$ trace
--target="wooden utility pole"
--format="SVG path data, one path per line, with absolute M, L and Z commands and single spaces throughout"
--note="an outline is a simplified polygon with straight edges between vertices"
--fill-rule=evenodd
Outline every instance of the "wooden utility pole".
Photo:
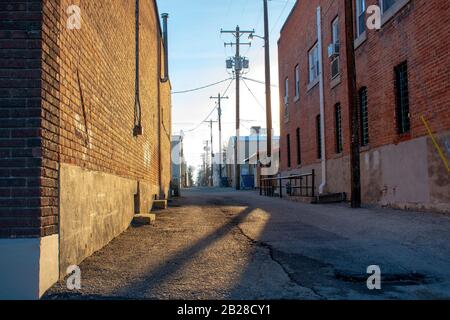
M 266 98 L 266 119 L 267 141 L 267 156 L 270 158 L 272 154 L 272 121 L 271 98 L 271 81 L 270 58 L 270 41 L 268 9 L 268 0 L 264 0 L 264 31 L 265 53 L 265 76 Z
M 346 44 L 347 76 L 349 112 L 349 116 L 351 140 L 351 152 L 350 156 L 351 174 L 351 204 L 352 208 L 361 208 L 361 191 L 360 168 L 360 157 L 359 134 L 359 129 L 358 102 L 356 84 L 356 67 L 355 58 L 354 37 L 353 0 L 345 0 L 345 33 L 346 37 L 345 42 Z
M 222 125 L 221 118 L 222 114 L 221 103 L 222 99 L 229 99 L 229 97 L 228 96 L 224 97 L 219 93 L 217 97 L 210 97 L 210 99 L 217 99 L 218 101 L 218 112 L 219 132 L 219 152 L 220 156 L 219 167 L 220 185 L 222 182 L 223 175 L 222 168 L 222 163 L 223 159 L 222 150 Z
M 247 34 L 253 34 L 254 30 L 250 31 L 246 31 L 240 30 L 240 26 L 237 26 L 235 31 L 227 31 L 221 30 L 221 33 L 230 33 L 234 35 L 236 42 L 226 43 L 225 42 L 225 46 L 236 46 L 236 52 L 234 60 L 234 65 L 236 84 L 236 141 L 234 153 L 235 153 L 235 184 L 236 190 L 240 190 L 240 168 L 239 157 L 240 127 L 240 76 L 243 69 L 243 65 L 244 59 L 240 55 L 240 45 L 249 45 L 250 47 L 251 43 L 242 43 L 240 40 L 241 36 Z

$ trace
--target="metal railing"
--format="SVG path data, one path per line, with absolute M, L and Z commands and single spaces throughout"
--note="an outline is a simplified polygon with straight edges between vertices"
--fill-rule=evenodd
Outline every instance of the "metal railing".
M 260 195 L 272 197 L 278 197 L 283 198 L 284 194 L 288 196 L 295 197 L 315 197 L 315 170 L 312 170 L 312 172 L 307 174 L 296 175 L 267 178 L 260 179 Z

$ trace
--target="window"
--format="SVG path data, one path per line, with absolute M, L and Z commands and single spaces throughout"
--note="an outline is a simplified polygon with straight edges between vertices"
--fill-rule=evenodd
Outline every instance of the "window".
M 287 162 L 289 169 L 291 166 L 291 147 L 290 140 L 290 136 L 288 133 L 287 138 Z
M 343 143 L 342 124 L 342 113 L 340 104 L 335 105 L 335 127 L 336 147 L 336 152 L 337 154 L 342 153 L 343 149 Z
M 336 45 L 337 44 L 339 44 L 340 40 L 339 33 L 340 29 L 339 28 L 339 17 L 337 17 L 333 20 L 332 25 L 332 43 Z
M 288 104 L 289 92 L 289 80 L 287 77 L 285 80 L 285 104 Z
M 300 95 L 300 68 L 298 64 L 295 68 L 295 98 L 298 99 L 299 99 Z
M 365 17 L 366 5 L 365 0 L 356 0 L 356 21 L 357 37 L 361 36 L 365 31 L 366 30 Z
M 364 87 L 360 89 L 359 94 L 359 108 L 360 116 L 361 138 L 361 146 L 367 146 L 369 143 L 369 126 L 368 122 L 367 95 L 367 89 L 368 88 Z
M 297 165 L 301 165 L 301 141 L 300 132 L 300 128 L 297 128 L 296 133 L 297 151 Z
M 339 22 L 339 17 L 338 17 L 333 20 L 332 25 L 332 47 L 331 58 L 332 56 L 331 65 L 331 79 L 332 79 L 336 78 L 339 74 L 339 55 L 340 47 L 339 49 L 340 42 L 339 31 L 340 33 Z
M 316 138 L 317 146 L 317 158 L 320 159 L 322 158 L 322 153 L 321 142 L 322 138 L 321 131 L 321 118 L 319 114 L 316 118 L 316 134 L 317 140 Z
M 287 120 L 288 115 L 288 111 L 289 97 L 289 78 L 286 78 L 285 81 L 285 88 L 284 105 L 285 117 Z
M 395 3 L 398 0 L 381 0 L 381 9 L 382 13 L 384 13 L 390 9 Z
M 407 66 L 407 62 L 405 62 L 395 67 L 396 105 L 397 128 L 399 134 L 403 134 L 410 131 L 410 122 L 409 103 L 408 80 Z
M 318 43 L 316 43 L 310 50 L 308 54 L 309 56 L 309 83 L 312 83 L 318 78 L 319 74 L 319 60 Z

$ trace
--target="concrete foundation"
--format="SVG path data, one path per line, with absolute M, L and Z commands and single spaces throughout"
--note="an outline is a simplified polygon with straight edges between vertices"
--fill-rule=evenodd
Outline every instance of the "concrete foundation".
M 151 208 L 154 195 L 158 193 L 158 187 L 144 182 L 139 182 L 110 174 L 85 170 L 79 167 L 63 164 L 62 163 L 60 173 L 60 278 L 66 277 L 66 268 L 71 265 L 76 265 L 92 254 L 106 245 L 128 228 L 136 212 L 135 203 L 135 195 L 138 195 L 139 213 L 148 213 Z
M 450 213 L 450 175 L 446 167 L 430 137 L 427 136 L 403 142 L 396 145 L 390 145 L 361 151 L 361 177 L 362 199 L 363 203 L 408 210 L 429 211 Z M 327 160 L 327 182 L 324 193 L 340 193 L 345 192 L 350 198 L 351 194 L 350 167 L 350 156 L 336 156 L 335 158 Z M 316 188 L 321 182 L 321 173 L 320 164 L 307 166 L 280 173 L 284 175 L 310 173 L 314 168 L 316 173 Z M 450 155 L 446 146 L 450 145 L 450 132 L 436 136 L 440 147 L 448 159 Z
M 450 213 L 450 176 L 430 137 L 422 137 L 395 145 L 390 145 L 368 151 L 362 154 L 361 161 L 362 195 L 363 202 L 402 209 L 429 211 L 434 211 L 446 213 Z M 438 136 L 440 142 L 449 140 L 450 136 L 449 133 Z M 443 148 L 446 144 L 440 143 Z
M 54 283 L 58 281 L 59 269 L 58 235 L 53 235 L 42 238 L 18 239 L 0 239 L 0 299 L 17 300 L 32 300 L 39 299 Z

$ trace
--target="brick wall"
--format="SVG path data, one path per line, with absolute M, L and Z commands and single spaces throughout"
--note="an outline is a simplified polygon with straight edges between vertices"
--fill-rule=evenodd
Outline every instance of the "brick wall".
M 41 43 L 42 1 L 1 1 L 0 6 L 0 237 L 35 237 L 52 233 L 56 231 L 52 226 L 53 218 L 41 201 L 40 195 L 45 191 L 41 189 L 41 175 L 43 171 L 41 157 L 41 101 Z
M 450 129 L 450 60 L 448 56 L 448 49 L 450 45 L 450 3 L 445 0 L 428 1 L 420 0 L 414 0 L 409 2 L 396 16 L 384 25 L 380 31 L 369 31 L 367 39 L 356 51 L 358 78 L 358 87 L 367 86 L 369 106 L 370 147 L 377 147 L 389 144 L 394 144 L 426 135 L 426 129 L 421 120 L 420 116 L 425 116 L 434 132 L 443 132 Z M 409 135 L 399 136 L 397 132 L 395 110 L 394 67 L 405 61 L 408 63 L 408 75 L 411 121 L 411 131 Z M 377 0 L 367 0 L 367 5 L 377 4 Z
M 158 48 L 161 44 L 159 21 L 155 1 L 140 1 L 140 96 L 143 132 L 141 136 L 133 137 L 135 97 L 135 2 L 116 0 L 104 1 L 32 0 L 0 2 L 0 128 L 0 237 L 43 236 L 58 233 L 58 172 L 60 164 L 74 165 L 88 170 L 107 173 L 152 185 L 152 193 L 158 194 L 160 179 L 162 192 L 167 194 L 170 178 L 170 130 L 171 124 L 170 83 L 159 83 Z M 78 5 L 81 10 L 81 30 L 66 29 L 67 8 L 71 5 Z M 156 130 L 161 119 L 161 131 Z
M 367 201 L 376 202 L 385 196 L 383 192 L 392 192 L 391 199 L 397 199 L 396 192 L 403 188 L 405 194 L 421 194 L 431 202 L 443 203 L 447 201 L 440 188 L 448 183 L 442 162 L 428 137 L 420 116 L 427 119 L 440 144 L 444 148 L 450 126 L 450 109 L 447 104 L 450 99 L 450 62 L 446 53 L 450 45 L 450 29 L 449 2 L 444 0 L 430 1 L 412 0 L 407 3 L 390 19 L 385 22 L 380 31 L 367 30 L 365 40 L 355 49 L 357 74 L 357 89 L 366 86 L 368 91 L 369 145 L 362 148 L 363 191 Z M 285 172 L 309 171 L 320 166 L 320 161 L 317 156 L 316 117 L 320 113 L 319 87 L 308 88 L 308 51 L 317 40 L 316 19 L 316 8 L 320 5 L 322 12 L 324 96 L 325 100 L 325 137 L 327 166 L 328 192 L 350 192 L 349 169 L 350 138 L 347 90 L 344 18 L 344 1 L 317 0 L 308 2 L 298 1 L 282 31 L 279 43 L 280 103 L 284 107 L 284 81 L 289 76 L 289 118 L 284 122 L 284 108 L 280 108 L 281 134 L 281 169 Z M 410 133 L 403 135 L 397 133 L 394 68 L 405 60 L 408 64 L 409 102 L 411 125 Z M 332 41 L 332 21 L 338 16 L 340 20 L 340 80 L 331 81 L 331 67 L 326 48 Z M 388 177 L 403 160 L 400 150 L 412 150 L 421 157 L 416 162 L 423 164 L 419 173 L 413 163 L 406 164 L 398 178 Z M 411 145 L 405 149 L 390 149 L 387 159 L 392 163 L 381 168 L 378 159 L 380 148 L 407 142 L 414 143 L 419 138 L 426 139 L 425 144 Z M 342 106 L 343 152 L 336 154 L 336 140 L 334 106 L 338 103 Z M 413 183 L 417 190 L 407 192 L 408 184 L 397 179 L 409 170 L 420 177 Z M 301 76 L 300 98 L 297 102 L 294 98 L 295 87 L 294 72 L 296 64 L 300 64 Z M 302 166 L 297 166 L 296 128 L 301 128 Z M 287 167 L 287 134 L 291 137 L 291 168 Z M 367 6 L 379 4 L 379 0 L 366 0 Z
M 436 132 L 446 131 L 450 126 L 449 89 L 450 63 L 445 54 L 449 46 L 449 2 L 444 0 L 434 1 L 424 1 L 416 0 L 409 3 L 391 20 L 384 25 L 381 31 L 368 31 L 366 41 L 356 49 L 358 87 L 367 86 L 369 94 L 370 147 L 377 147 L 401 141 L 396 131 L 394 84 L 394 66 L 408 60 L 411 121 L 412 121 L 411 135 L 402 139 L 416 138 L 427 134 L 420 119 L 420 115 L 425 115 Z M 340 60 L 340 84 L 333 88 L 330 79 L 330 61 L 327 56 L 327 47 L 331 40 L 331 23 L 336 16 L 340 16 L 340 41 L 343 49 L 345 44 L 343 1 L 316 1 L 306 2 L 299 1 L 285 25 L 279 42 L 280 70 L 280 103 L 284 106 L 284 79 L 289 76 L 289 122 L 283 122 L 283 108 L 281 108 L 280 118 L 282 123 L 282 169 L 287 171 L 286 134 L 290 134 L 294 140 L 296 127 L 302 128 L 302 159 L 304 163 L 318 162 L 316 148 L 315 118 L 319 113 L 319 91 L 317 86 L 308 91 L 308 59 L 307 52 L 316 40 L 316 8 L 320 5 L 322 9 L 325 102 L 327 159 L 336 159 L 333 106 L 339 102 L 343 107 L 344 141 L 344 155 L 348 154 L 350 149 L 350 138 L 346 88 L 345 53 L 341 49 Z M 301 92 L 299 101 L 294 101 L 294 67 L 300 63 L 301 77 Z M 291 144 L 292 163 L 295 163 L 295 140 Z M 377 4 L 378 0 L 368 0 L 366 5 Z

